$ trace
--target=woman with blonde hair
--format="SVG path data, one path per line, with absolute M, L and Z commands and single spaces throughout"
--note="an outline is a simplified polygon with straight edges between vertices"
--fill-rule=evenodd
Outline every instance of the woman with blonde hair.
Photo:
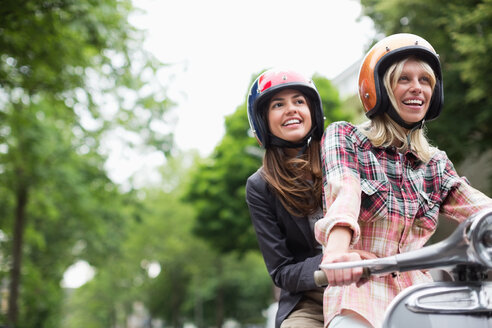
M 323 264 L 359 260 L 361 251 L 366 252 L 366 257 L 385 257 L 421 248 L 437 229 L 439 214 L 460 222 L 481 209 L 492 207 L 492 200 L 469 185 L 466 179 L 459 176 L 445 153 L 430 145 L 425 135 L 425 123 L 439 117 L 443 103 L 443 82 L 439 58 L 434 49 L 426 40 L 414 34 L 395 34 L 385 38 L 374 45 L 364 58 L 359 75 L 359 95 L 369 120 L 358 127 L 344 121 L 333 123 L 326 130 L 322 141 L 323 185 L 325 216 L 315 224 L 315 237 L 323 247 Z M 324 318 L 326 327 L 380 327 L 386 308 L 397 294 L 411 285 L 432 281 L 430 274 L 424 271 L 414 271 L 361 280 L 362 268 L 353 269 L 324 270 L 329 285 L 324 292 Z

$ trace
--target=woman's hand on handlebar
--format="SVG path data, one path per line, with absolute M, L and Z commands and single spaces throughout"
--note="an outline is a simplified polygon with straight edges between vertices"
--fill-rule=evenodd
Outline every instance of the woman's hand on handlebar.
M 374 259 L 378 258 L 376 255 L 370 252 L 362 250 L 353 249 L 348 252 L 353 252 L 358 253 L 362 260 L 372 259 Z M 364 276 L 356 283 L 357 287 L 361 286 L 363 284 L 368 281 L 369 277 L 370 276 Z
M 359 281 L 362 275 L 362 268 L 352 268 L 348 269 L 340 269 L 334 270 L 322 269 L 326 276 L 329 286 L 340 286 L 349 285 L 355 282 Z M 324 253 L 322 264 L 334 263 L 361 260 L 360 254 L 353 252 L 332 252 Z
M 363 259 L 375 257 L 374 255 L 369 252 L 349 249 L 349 245 L 351 241 L 353 232 L 348 226 L 334 226 L 331 230 L 326 244 L 324 248 L 324 253 L 322 261 L 322 264 L 334 263 L 352 261 L 357 261 Z M 360 281 L 364 270 L 360 268 L 336 269 L 337 270 L 322 269 L 326 276 L 328 284 L 332 286 L 339 286 L 348 285 L 355 283 L 361 284 L 366 281 Z
M 334 270 L 322 269 L 326 276 L 329 285 L 334 286 L 339 286 L 348 285 L 355 283 L 359 286 L 366 282 L 367 278 L 362 277 L 363 272 L 363 268 L 351 268 L 347 269 L 340 269 Z M 345 252 L 340 252 L 334 251 L 325 253 L 323 257 L 322 264 L 355 261 L 366 259 L 373 259 L 378 257 L 372 253 L 361 250 L 349 250 Z

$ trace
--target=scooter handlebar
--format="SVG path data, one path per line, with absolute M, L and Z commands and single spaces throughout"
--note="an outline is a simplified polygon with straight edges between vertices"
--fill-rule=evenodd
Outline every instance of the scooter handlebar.
M 325 273 L 321 270 L 316 270 L 314 273 L 314 279 L 316 286 L 320 287 L 324 287 L 328 285 L 328 282 Z M 361 278 L 362 279 L 369 278 L 371 275 L 372 274 L 369 268 L 363 268 L 363 272 Z
M 316 285 L 316 286 L 321 287 L 326 286 L 328 283 L 325 273 L 321 270 L 318 270 L 314 272 L 314 281 Z
M 480 264 L 492 269 L 492 209 L 488 209 L 475 214 L 460 224 L 454 232 L 447 238 L 436 244 L 429 246 L 420 249 L 383 258 L 346 262 L 339 262 L 319 265 L 321 269 L 343 269 L 359 267 L 363 267 L 363 276 L 367 278 L 371 275 L 385 274 L 395 272 L 402 272 L 421 269 L 442 268 L 453 266 L 460 264 Z M 320 270 L 314 273 L 315 283 L 319 286 L 323 286 L 327 285 L 326 275 Z

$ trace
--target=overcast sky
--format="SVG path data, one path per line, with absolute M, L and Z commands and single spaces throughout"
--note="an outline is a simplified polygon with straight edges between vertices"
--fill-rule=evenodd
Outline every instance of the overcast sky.
M 144 48 L 168 66 L 155 78 L 168 88 L 168 95 L 176 104 L 177 121 L 174 131 L 176 146 L 182 150 L 198 149 L 203 156 L 209 155 L 224 135 L 224 117 L 234 112 L 245 100 L 252 76 L 267 68 L 284 67 L 295 69 L 309 76 L 318 73 L 328 78 L 334 77 L 362 57 L 369 42 L 375 34 L 370 18 L 360 18 L 361 8 L 358 0 L 253 0 L 238 1 L 218 0 L 133 0 L 134 5 L 142 11 L 132 15 L 130 22 L 138 28 L 145 31 Z M 119 148 L 117 144 L 110 146 L 113 150 L 107 165 L 110 177 L 120 184 L 130 176 L 145 173 L 141 180 L 158 180 L 157 174 L 149 178 L 153 166 L 163 165 L 164 160 L 161 154 L 149 154 L 144 157 Z
M 173 71 L 176 75 L 170 86 L 170 97 L 178 101 L 179 120 L 175 132 L 177 146 L 182 149 L 198 148 L 202 154 L 209 154 L 224 134 L 224 116 L 231 113 L 244 101 L 252 75 L 272 66 L 292 67 L 310 75 L 316 72 L 328 78 L 333 78 L 361 57 L 370 39 L 374 34 L 371 20 L 367 18 L 358 21 L 361 9 L 358 0 L 250 0 L 242 1 L 210 0 L 206 1 L 194 0 L 133 0 L 134 5 L 147 12 L 133 16 L 132 24 L 147 31 L 145 47 L 164 63 L 174 64 Z

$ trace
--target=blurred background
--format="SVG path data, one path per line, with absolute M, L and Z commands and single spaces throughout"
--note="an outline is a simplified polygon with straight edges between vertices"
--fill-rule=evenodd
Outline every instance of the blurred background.
M 245 103 L 249 85 L 262 70 L 275 66 L 294 68 L 313 78 L 322 96 L 327 121 L 348 120 L 358 124 L 365 119 L 356 92 L 360 59 L 373 43 L 391 33 L 408 32 L 427 38 L 439 54 L 443 65 L 445 104 L 440 118 L 427 124 L 429 138 L 449 155 L 461 175 L 465 175 L 475 187 L 492 196 L 492 98 L 492 2 L 452 0 L 340 0 L 272 1 L 64 0 L 0 0 L 0 327 L 45 327 L 268 327 L 275 306 L 276 291 L 267 273 L 256 242 L 245 201 L 245 179 L 261 166 L 262 152 L 249 131 Z M 433 243 L 447 235 L 454 225 L 442 219 Z

